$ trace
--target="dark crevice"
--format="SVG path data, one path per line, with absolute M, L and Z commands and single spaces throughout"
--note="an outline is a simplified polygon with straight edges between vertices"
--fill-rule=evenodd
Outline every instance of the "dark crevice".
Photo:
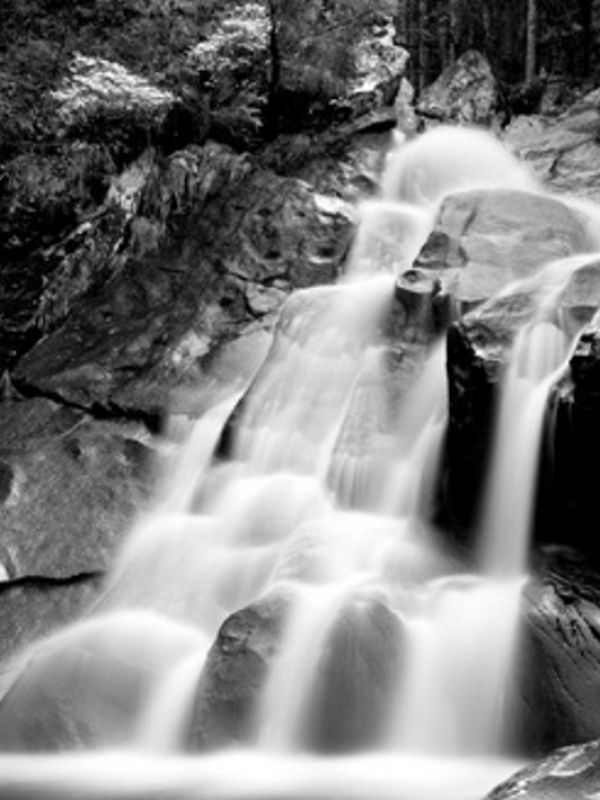
M 64 576 L 26 575 L 14 578 L 0 583 L 0 595 L 8 592 L 16 588 L 25 588 L 46 589 L 72 586 L 89 582 L 98 581 L 104 578 L 105 572 L 101 570 L 85 572 Z
M 49 390 L 41 390 L 24 382 L 12 379 L 15 388 L 24 399 L 42 398 L 55 402 L 64 407 L 81 411 L 93 419 L 100 421 L 121 421 L 142 423 L 152 435 L 160 433 L 163 427 L 164 419 L 164 414 L 161 410 L 147 411 L 140 409 L 126 409 L 114 403 L 104 404 L 95 401 L 87 405 L 65 399 L 60 393 Z

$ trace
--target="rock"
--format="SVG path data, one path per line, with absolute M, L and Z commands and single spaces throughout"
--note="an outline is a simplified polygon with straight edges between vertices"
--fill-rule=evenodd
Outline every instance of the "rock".
M 498 383 L 517 333 L 523 325 L 531 319 L 538 306 L 534 283 L 485 304 L 471 312 L 450 327 L 448 334 L 449 418 L 442 483 L 444 487 L 442 504 L 445 523 L 464 532 L 475 522 L 483 479 L 489 459 Z M 600 278 L 600 267 L 590 255 L 592 262 L 582 264 L 580 270 L 576 270 L 556 303 L 557 315 L 561 315 L 568 332 L 573 323 L 572 311 L 573 293 L 580 291 L 575 324 L 581 324 L 581 315 L 589 319 L 595 314 Z M 539 521 L 535 526 L 547 542 L 557 528 L 554 524 L 545 534 Z M 555 437 L 548 446 L 553 454 L 549 463 L 554 463 Z M 594 277 L 595 291 L 589 292 L 589 275 Z M 588 276 L 588 281 L 581 279 L 580 271 Z M 572 519 L 567 529 L 572 530 Z
M 19 362 L 14 374 L 15 384 L 25 391 L 47 394 L 86 408 L 116 409 L 153 418 L 165 412 L 173 388 L 194 385 L 202 373 L 201 361 L 221 342 L 230 340 L 258 321 L 266 326 L 290 289 L 330 282 L 336 277 L 346 254 L 352 222 L 346 206 L 315 195 L 308 184 L 261 170 L 248 156 L 238 156 L 222 146 L 212 144 L 175 153 L 164 168 L 157 163 L 143 190 L 118 273 L 79 302 L 64 325 L 46 337 Z M 182 344 L 194 340 L 192 352 Z
M 91 572 L 63 579 L 49 579 L 42 576 L 35 576 L 12 580 L 3 574 L 0 584 L 0 594 L 2 606 L 2 614 L 0 620 L 0 687 L 4 682 L 4 675 L 18 653 L 42 637 L 45 637 L 80 618 L 89 608 L 101 593 L 103 574 Z
M 65 136 L 95 142 L 104 142 L 117 163 L 122 167 L 137 157 L 152 143 L 168 154 L 192 141 L 201 141 L 206 132 L 206 125 L 169 90 L 161 89 L 116 62 L 76 53 L 69 67 L 68 74 L 60 87 L 50 94 L 57 105 L 57 112 Z
M 600 321 L 597 316 L 579 335 L 570 359 L 568 372 L 554 388 L 549 399 L 548 419 L 542 456 L 541 483 L 539 491 L 536 536 L 538 541 L 564 543 L 576 548 L 595 564 L 600 564 L 600 542 L 594 532 L 597 513 L 597 486 L 594 476 L 600 437 Z M 587 302 L 598 304 L 597 285 L 591 286 L 586 283 Z
M 254 712 L 270 666 L 278 650 L 283 625 L 288 608 L 289 598 L 283 593 L 277 592 L 233 614 L 225 620 L 210 651 L 202 674 L 194 707 L 191 738 L 191 749 L 212 749 L 237 743 L 246 743 L 256 735 Z
M 600 583 L 594 570 L 574 550 L 554 547 L 545 549 L 537 564 L 538 577 L 531 579 L 525 589 L 523 622 L 520 636 L 514 732 L 515 744 L 521 752 L 544 754 L 557 747 L 581 743 L 600 737 L 600 662 L 599 625 Z
M 346 752 L 370 747 L 385 734 L 383 728 L 388 718 L 389 699 L 396 685 L 402 657 L 402 630 L 397 616 L 376 599 L 367 597 L 357 599 L 341 610 L 334 622 L 318 667 L 318 675 L 310 708 L 306 710 L 305 747 L 320 752 Z
M 600 773 L 600 742 L 596 741 L 559 749 L 537 762 L 524 768 L 492 791 L 484 800 L 579 800 L 593 796 L 597 789 Z
M 431 234 L 414 262 L 413 269 L 401 276 L 398 282 L 398 291 L 410 290 L 428 280 L 440 296 L 449 296 L 459 311 L 464 311 L 493 296 L 509 282 L 532 275 L 548 262 L 588 249 L 585 227 L 573 212 L 558 200 L 522 191 L 494 189 L 467 191 L 452 195 L 443 201 Z
M 435 82 L 425 89 L 419 98 L 416 108 L 417 115 L 424 119 L 426 125 L 432 122 L 448 122 L 466 125 L 490 126 L 498 109 L 499 97 L 498 85 L 487 60 L 479 51 L 471 50 L 466 52 L 444 71 Z
M 517 154 L 534 168 L 539 177 L 553 189 L 574 194 L 596 200 L 600 199 L 600 171 L 597 166 L 600 149 L 598 134 L 600 126 L 600 90 L 595 90 L 582 98 L 557 118 L 544 116 L 516 117 L 504 132 L 504 140 Z
M 196 629 L 181 625 L 151 612 L 130 610 L 86 619 L 36 643 L 13 664 L 9 684 L 0 701 L 0 746 L 4 752 L 49 752 L 129 745 L 135 740 L 140 718 L 150 694 L 162 677 L 183 658 L 202 650 L 202 637 Z
M 43 399 L 4 402 L 0 407 L 0 462 L 1 466 L 0 569 L 4 585 L 35 579 L 41 581 L 69 581 L 80 576 L 103 574 L 116 547 L 146 494 L 151 476 L 150 451 L 144 441 L 149 439 L 139 425 L 95 421 L 79 411 L 62 407 Z
M 367 746 L 379 734 L 390 689 L 395 684 L 400 662 L 402 638 L 398 618 L 377 598 L 357 596 L 348 600 L 335 619 L 320 658 L 310 708 L 303 709 L 304 723 L 300 722 L 302 747 L 321 752 L 347 751 Z M 256 713 L 262 688 L 279 649 L 284 623 L 294 599 L 287 591 L 279 591 L 232 615 L 222 626 L 211 650 L 202 676 L 196 701 L 192 740 L 192 747 L 203 749 L 252 741 L 257 736 Z

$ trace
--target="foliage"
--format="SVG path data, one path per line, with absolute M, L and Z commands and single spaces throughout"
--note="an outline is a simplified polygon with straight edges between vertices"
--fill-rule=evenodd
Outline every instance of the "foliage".
M 206 38 L 195 46 L 188 54 L 185 67 L 185 81 L 194 91 L 207 97 L 212 115 L 213 131 L 221 139 L 230 139 L 232 144 L 248 144 L 261 129 L 263 111 L 267 100 L 270 78 L 270 20 L 265 5 L 249 1 L 228 12 L 219 14 L 214 21 Z

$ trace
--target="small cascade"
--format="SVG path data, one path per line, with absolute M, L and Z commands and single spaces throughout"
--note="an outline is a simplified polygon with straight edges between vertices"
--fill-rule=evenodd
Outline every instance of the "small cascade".
M 567 368 L 571 344 L 579 329 L 568 331 L 561 328 L 557 310 L 560 296 L 576 270 L 584 266 L 596 257 L 592 253 L 551 262 L 535 280 L 538 293 L 536 314 L 529 324 L 525 325 L 517 336 L 508 366 L 502 379 L 501 394 L 486 496 L 484 500 L 480 562 L 483 573 L 491 576 L 512 578 L 525 573 L 537 478 L 537 468 L 545 414 L 549 392 Z M 522 284 L 508 286 L 504 293 L 517 292 Z
M 345 592 L 335 585 L 322 587 L 316 586 L 303 587 L 295 599 L 294 609 L 289 618 L 286 632 L 281 643 L 281 655 L 276 661 L 265 690 L 261 706 L 258 711 L 259 747 L 272 751 L 292 753 L 302 749 L 311 705 L 311 694 L 320 660 L 334 619 L 344 600 Z M 290 691 L 290 675 L 294 675 L 294 690 Z
M 494 455 L 490 471 L 488 496 L 485 502 L 481 563 L 484 574 L 510 578 L 525 572 L 535 495 L 538 462 L 545 414 L 549 392 L 566 368 L 565 359 L 568 352 L 568 339 L 554 324 L 541 322 L 522 330 L 515 344 L 513 357 L 504 379 L 495 439 Z
M 199 647 L 197 651 L 181 659 L 158 683 L 139 722 L 135 743 L 141 750 L 164 754 L 175 753 L 185 750 L 188 732 L 194 708 L 194 701 L 199 679 L 210 643 L 207 639 L 204 647 Z
M 363 370 L 369 368 L 371 347 L 377 342 L 379 320 L 392 298 L 392 283 L 388 274 L 332 288 L 305 291 L 295 296 L 304 314 L 292 309 L 288 323 L 284 308 L 280 334 L 264 372 L 258 377 L 239 425 L 235 450 L 236 457 L 247 462 L 257 471 L 292 470 L 321 477 L 326 475 L 335 443 L 353 392 Z
M 515 627 L 521 600 L 522 579 L 504 582 L 487 580 L 475 575 L 441 578 L 422 587 L 410 613 L 403 616 L 408 638 L 406 670 L 392 718 L 390 742 L 405 751 L 423 754 L 432 753 L 443 756 L 479 753 L 485 755 L 502 752 L 506 720 L 507 680 L 514 657 Z
M 404 517 L 418 516 L 429 504 L 431 492 L 437 471 L 446 424 L 447 392 L 445 377 L 445 343 L 439 342 L 433 349 L 420 375 L 401 405 L 393 449 L 387 464 L 387 475 L 383 482 L 379 507 L 383 513 L 394 513 Z

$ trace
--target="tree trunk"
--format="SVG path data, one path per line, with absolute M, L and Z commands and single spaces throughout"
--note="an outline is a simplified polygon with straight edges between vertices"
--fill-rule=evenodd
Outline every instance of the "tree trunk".
M 427 14 L 427 0 L 419 0 L 418 5 L 418 83 L 419 92 L 423 90 L 427 82 Z
M 537 70 L 536 57 L 537 38 L 538 16 L 537 0 L 527 0 L 527 16 L 526 39 L 525 76 L 525 81 L 526 85 L 530 85 L 535 79 Z
M 593 0 L 579 0 L 579 4 L 582 32 L 582 73 L 583 77 L 588 77 L 591 73 L 591 60 L 593 33 L 593 27 L 592 23 L 593 13 Z
M 449 61 L 452 62 L 457 58 L 458 52 L 459 30 L 459 17 L 458 4 L 459 0 L 448 0 L 447 4 L 448 22 L 448 53 Z

